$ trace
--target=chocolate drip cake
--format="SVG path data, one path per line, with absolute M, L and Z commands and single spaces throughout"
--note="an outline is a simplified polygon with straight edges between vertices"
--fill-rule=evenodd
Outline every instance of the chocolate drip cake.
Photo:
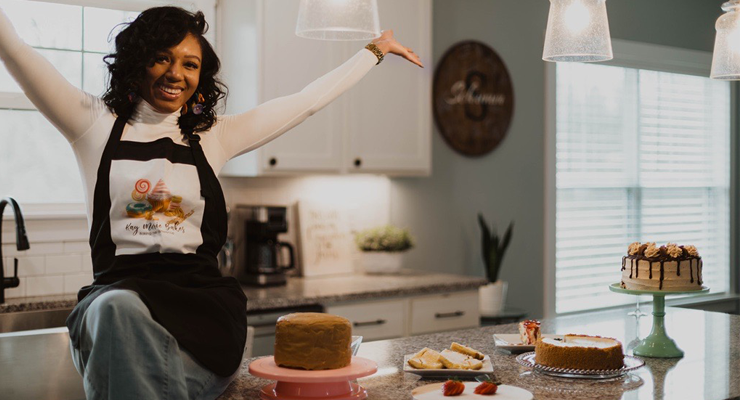
M 689 245 L 677 245 L 672 242 L 658 248 L 654 242 L 646 243 L 635 242 L 628 247 L 628 255 L 622 258 L 621 274 L 621 287 L 625 289 L 655 291 L 683 291 L 700 290 L 702 286 L 702 275 L 703 263 L 695 246 Z

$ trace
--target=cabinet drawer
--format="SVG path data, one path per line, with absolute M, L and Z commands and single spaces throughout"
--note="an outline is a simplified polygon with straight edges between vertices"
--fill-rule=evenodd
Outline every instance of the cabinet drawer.
M 349 319 L 352 324 L 353 335 L 359 335 L 363 336 L 363 341 L 395 338 L 404 336 L 404 326 L 406 305 L 406 301 L 402 300 L 395 300 L 393 301 L 387 301 L 357 304 L 330 306 L 325 309 L 327 313 L 341 316 Z
M 478 291 L 473 292 L 452 293 L 435 296 L 411 299 L 411 313 L 412 317 L 410 330 L 412 335 L 474 327 L 479 326 L 479 318 Z

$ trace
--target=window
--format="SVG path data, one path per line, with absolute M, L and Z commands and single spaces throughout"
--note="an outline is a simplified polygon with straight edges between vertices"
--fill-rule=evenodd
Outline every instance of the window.
M 613 65 L 570 63 L 560 63 L 551 67 L 550 78 L 554 77 L 554 130 L 554 189 L 555 193 L 554 220 L 554 313 L 565 313 L 635 303 L 634 297 L 609 292 L 608 285 L 619 281 L 621 260 L 631 241 L 695 244 L 704 260 L 704 282 L 715 293 L 729 291 L 730 227 L 730 155 L 731 99 L 729 82 L 708 79 L 710 65 L 697 65 L 695 70 L 685 71 L 668 62 L 661 66 L 661 54 L 667 60 L 676 55 L 681 56 L 681 50 L 661 48 L 651 58 L 648 45 L 633 46 L 647 60 L 643 69 L 638 60 L 621 67 L 617 53 Z M 631 48 L 627 43 L 619 42 L 614 47 Z M 658 59 L 657 63 L 649 64 L 649 59 Z
M 20 202 L 26 204 L 55 204 L 84 203 L 84 196 L 81 179 L 71 148 L 64 138 L 35 108 L 25 96 L 2 64 L 0 64 L 0 129 L 0 194 L 13 196 Z M 13 23 L 17 31 L 24 41 L 36 49 L 53 64 L 66 79 L 74 85 L 92 94 L 102 95 L 105 88 L 107 71 L 102 57 L 113 49 L 107 38 L 114 38 L 117 24 L 129 21 L 138 16 L 136 12 L 32 1 L 0 0 L 0 5 Z

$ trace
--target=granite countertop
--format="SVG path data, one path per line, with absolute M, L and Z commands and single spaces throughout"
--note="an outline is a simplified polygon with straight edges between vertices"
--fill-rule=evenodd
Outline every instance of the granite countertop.
M 425 272 L 410 270 L 403 270 L 396 274 L 368 275 L 359 274 L 344 276 L 305 278 L 289 278 L 287 285 L 267 288 L 242 287 L 248 298 L 247 311 L 251 312 L 311 304 L 327 304 L 340 302 L 425 294 L 439 292 L 449 292 L 467 290 L 474 290 L 488 282 L 485 278 L 457 275 Z M 0 313 L 71 308 L 77 304 L 77 296 L 73 295 L 65 295 L 9 299 L 6 303 L 0 304 Z
M 0 304 L 0 314 L 6 313 L 26 311 L 53 310 L 66 308 L 71 309 L 77 304 L 77 294 L 69 294 L 67 295 L 56 295 L 33 297 L 27 297 L 7 299 L 5 303 Z
M 620 378 L 604 381 L 555 378 L 535 373 L 515 362 L 516 356 L 504 351 L 496 351 L 492 337 L 493 333 L 517 333 L 517 324 L 511 324 L 366 343 L 362 345 L 358 355 L 376 361 L 380 370 L 375 375 L 357 380 L 368 390 L 368 400 L 410 400 L 413 388 L 440 381 L 421 379 L 415 375 L 402 372 L 404 355 L 413 353 L 424 347 L 442 350 L 456 340 L 491 355 L 496 378 L 504 384 L 523 388 L 533 393 L 535 399 L 706 399 L 711 400 L 732 398 L 740 395 L 740 316 L 668 307 L 665 321 L 668 333 L 686 353 L 681 359 L 666 359 L 644 358 L 647 365 Z M 651 331 L 652 317 L 627 317 L 625 308 L 616 310 L 543 320 L 542 328 L 543 333 L 581 333 L 615 337 L 623 343 L 629 355 L 638 338 L 643 338 Z M 259 389 L 271 381 L 251 376 L 247 371 L 251 359 L 244 362 L 239 376 L 219 399 L 228 400 L 259 398 Z
M 242 287 L 249 300 L 247 306 L 248 311 L 255 311 L 311 304 L 325 304 L 393 297 L 420 295 L 432 293 L 473 290 L 488 283 L 485 278 L 458 275 L 424 272 L 412 270 L 403 270 L 396 274 L 349 275 L 345 276 L 306 278 L 289 278 L 287 285 L 269 288 L 260 288 Z

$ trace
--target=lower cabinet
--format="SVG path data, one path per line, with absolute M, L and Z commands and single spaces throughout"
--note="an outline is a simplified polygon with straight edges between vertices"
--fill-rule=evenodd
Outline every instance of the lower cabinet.
M 478 291 L 470 291 L 445 293 L 427 296 L 419 296 L 385 300 L 345 303 L 339 303 L 326 306 L 325 311 L 330 314 L 338 315 L 349 319 L 353 326 L 353 335 L 362 335 L 364 341 L 387 339 L 445 331 L 478 327 L 480 322 L 478 302 Z
M 405 336 L 405 325 L 407 309 L 407 300 L 403 299 L 402 300 L 380 301 L 347 305 L 340 305 L 327 307 L 325 312 L 344 317 L 350 320 L 352 324 L 352 331 L 353 335 L 363 336 L 363 341 L 386 339 L 395 338 Z
M 478 291 L 474 292 L 451 293 L 427 297 L 411 299 L 410 335 L 413 335 L 475 327 L 480 325 Z

